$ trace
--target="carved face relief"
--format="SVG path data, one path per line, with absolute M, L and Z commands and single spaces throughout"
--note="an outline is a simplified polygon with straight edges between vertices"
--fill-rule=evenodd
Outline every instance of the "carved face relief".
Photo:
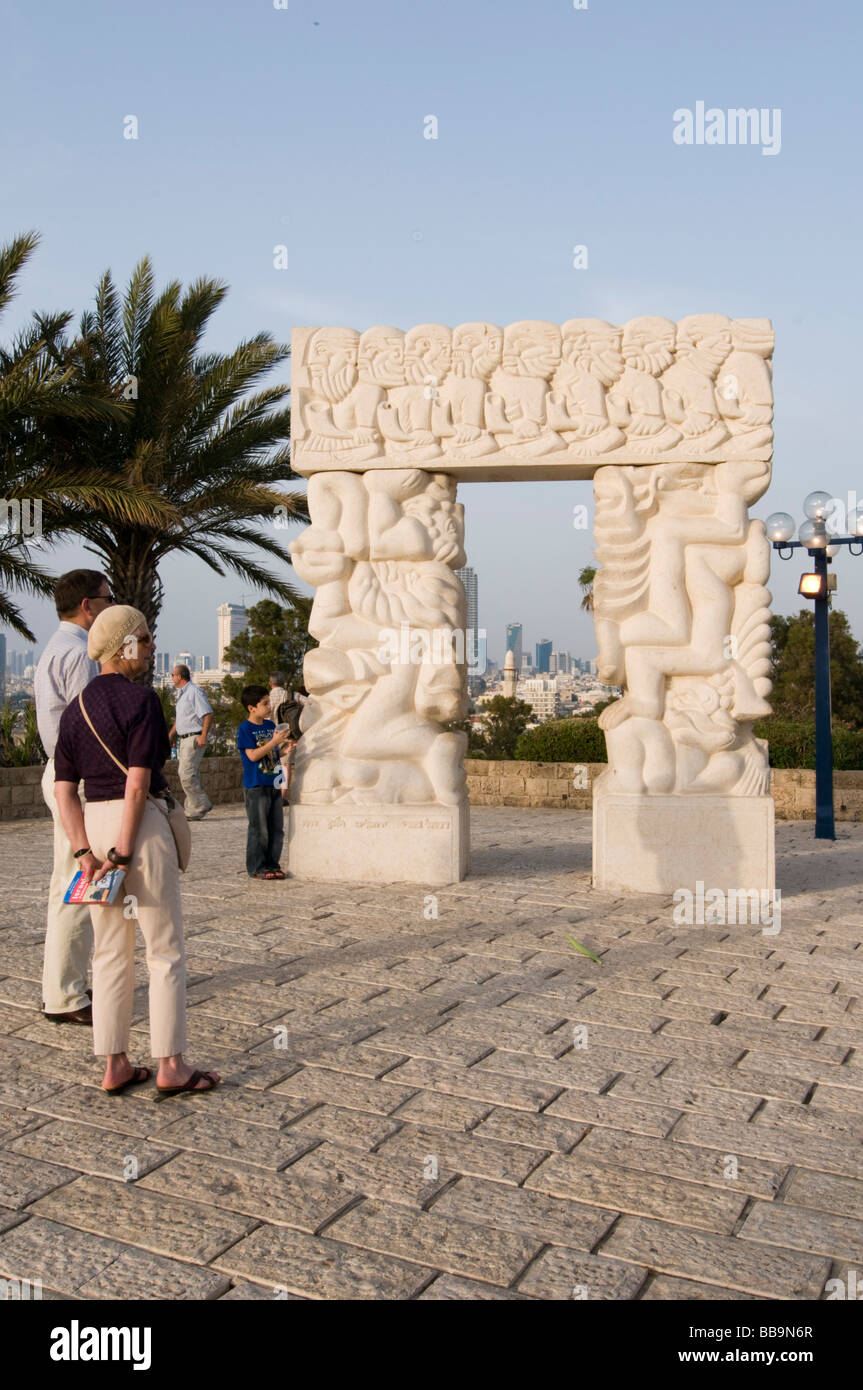
M 624 369 L 624 362 L 621 352 L 622 331 L 599 319 L 575 319 L 562 324 L 562 360 L 575 369 L 589 372 L 608 387 L 618 380 Z
M 550 380 L 561 358 L 560 330 L 555 324 L 537 321 L 526 321 L 509 325 L 504 332 L 503 363 L 504 370 L 511 375 Z
M 503 333 L 497 326 L 487 323 L 467 323 L 459 326 L 453 331 L 452 344 L 452 368 L 455 375 L 462 377 L 473 377 L 488 381 L 496 368 L 501 364 L 503 348 Z
M 676 329 L 674 323 L 660 316 L 647 316 L 631 320 L 623 327 L 622 352 L 628 368 L 656 376 L 672 363 Z
M 367 330 L 360 335 L 358 364 L 360 379 L 366 383 L 386 388 L 405 385 L 404 352 L 404 334 L 396 328 L 379 326 Z
M 429 384 L 430 380 L 439 385 L 449 371 L 451 352 L 450 330 L 444 326 L 431 324 L 415 327 L 406 334 L 404 344 L 405 377 L 409 384 Z
M 693 315 L 679 321 L 677 332 L 677 356 L 679 361 L 686 363 L 703 374 L 714 377 L 731 349 L 731 333 L 728 318 L 720 315 Z
M 307 362 L 311 384 L 315 395 L 333 403 L 343 400 L 349 393 L 357 379 L 357 355 L 360 335 L 352 330 L 335 327 L 321 327 L 310 338 L 307 353 Z

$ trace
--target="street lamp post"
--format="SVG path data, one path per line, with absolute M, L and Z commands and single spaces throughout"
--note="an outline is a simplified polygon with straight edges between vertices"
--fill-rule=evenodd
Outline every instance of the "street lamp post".
M 854 535 L 840 536 L 828 528 L 827 520 L 835 515 L 835 501 L 828 492 L 817 491 L 808 495 L 803 504 L 806 519 L 800 526 L 797 540 L 792 540 L 797 525 L 789 513 L 774 513 L 766 520 L 767 535 L 782 559 L 791 559 L 795 549 L 802 548 L 812 557 L 814 572 L 801 575 L 798 593 L 815 601 L 815 678 L 816 796 L 815 837 L 833 840 L 835 836 L 833 793 L 833 766 L 829 621 L 829 593 L 836 590 L 836 576 L 828 571 L 831 560 L 846 545 L 855 556 L 863 553 L 863 509 L 848 519 Z

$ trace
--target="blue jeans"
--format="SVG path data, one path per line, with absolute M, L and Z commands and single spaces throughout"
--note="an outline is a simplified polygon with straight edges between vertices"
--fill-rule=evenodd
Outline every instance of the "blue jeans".
M 247 840 L 246 865 L 249 876 L 280 868 L 279 862 L 284 840 L 283 806 L 280 787 L 261 786 L 244 789 L 244 800 L 249 824 Z

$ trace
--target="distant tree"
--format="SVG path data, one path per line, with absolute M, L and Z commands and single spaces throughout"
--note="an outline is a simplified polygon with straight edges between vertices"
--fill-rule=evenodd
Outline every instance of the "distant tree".
M 485 706 L 484 739 L 485 748 L 488 758 L 496 760 L 508 760 L 514 758 L 517 743 L 520 736 L 525 730 L 532 716 L 532 706 L 515 698 L 499 695 L 492 698 Z
M 225 650 L 223 659 L 243 667 L 243 676 L 226 675 L 222 683 L 223 691 L 237 703 L 236 715 L 245 718 L 238 700 L 243 686 L 250 683 L 267 684 L 269 675 L 274 672 L 283 673 L 285 688 L 296 687 L 302 684 L 302 669 L 305 652 L 318 644 L 307 632 L 312 600 L 298 596 L 295 607 L 285 607 L 267 598 L 248 608 L 248 627 L 235 637 Z
M 582 593 L 580 606 L 583 612 L 593 612 L 594 603 L 593 592 L 595 578 L 597 571 L 595 567 L 587 566 L 580 571 L 578 578 L 578 583 Z
M 771 621 L 772 652 L 774 664 L 772 704 L 777 717 L 785 719 L 811 719 L 814 714 L 814 611 L 806 608 L 793 617 L 774 616 Z M 829 618 L 832 709 L 834 717 L 855 729 L 863 728 L 863 652 L 852 634 L 846 614 L 840 611 L 830 611 Z

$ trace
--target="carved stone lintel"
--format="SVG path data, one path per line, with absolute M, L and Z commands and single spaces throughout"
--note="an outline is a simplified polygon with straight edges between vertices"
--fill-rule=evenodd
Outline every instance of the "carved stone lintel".
M 424 467 L 475 480 L 590 477 L 604 463 L 639 465 L 679 461 L 769 460 L 772 449 L 772 327 L 768 319 L 730 319 L 722 315 L 692 315 L 676 323 L 658 316 L 638 317 L 619 327 L 597 319 L 571 319 L 561 325 L 524 320 L 502 329 L 490 323 L 464 323 L 452 330 L 437 324 L 418 325 L 407 332 L 379 325 L 360 333 L 345 327 L 296 328 L 293 332 L 292 468 L 304 477 L 319 472 Z

